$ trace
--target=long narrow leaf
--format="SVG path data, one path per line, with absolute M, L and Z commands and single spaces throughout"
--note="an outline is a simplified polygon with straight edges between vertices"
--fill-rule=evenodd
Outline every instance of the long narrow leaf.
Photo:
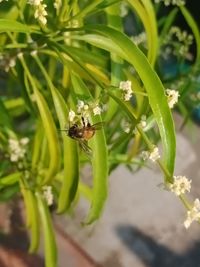
M 63 151 L 64 153 L 64 164 L 63 183 L 59 197 L 58 206 L 58 212 L 60 213 L 66 211 L 70 206 L 75 197 L 78 186 L 79 170 L 78 161 L 77 144 L 72 140 L 66 136 L 66 133 L 62 132 L 64 147 Z M 59 121 L 60 129 L 66 129 L 66 120 L 68 112 L 69 112 L 66 104 L 62 96 L 56 88 L 55 88 L 39 58 L 35 55 L 35 59 L 38 65 L 46 80 L 51 92 L 54 104 Z
M 57 267 L 57 251 L 55 239 L 55 235 L 53 229 L 52 223 L 49 211 L 46 203 L 42 195 L 39 194 L 41 193 L 36 193 L 38 207 L 41 221 L 43 229 L 44 238 L 45 256 L 45 266 L 48 267 Z
M 121 54 L 122 57 L 134 66 L 144 84 L 146 90 L 148 95 L 149 103 L 151 107 L 158 125 L 160 132 L 163 148 L 164 161 L 171 175 L 172 175 L 174 168 L 176 146 L 174 126 L 170 110 L 168 106 L 166 97 L 164 92 L 164 88 L 159 78 L 148 62 L 146 58 L 142 52 L 132 43 L 130 39 L 120 32 L 105 26 L 97 25 L 91 25 L 84 28 L 87 30 L 98 33 L 105 36 L 115 42 L 124 51 Z
M 102 211 L 107 195 L 107 186 L 108 168 L 107 147 L 104 133 L 103 129 L 95 133 L 94 137 L 91 139 L 90 144 L 92 148 L 92 159 L 93 177 L 92 200 L 91 206 L 86 222 L 88 224 L 92 223 L 94 220 L 98 219 Z M 72 73 L 72 82 L 74 90 L 77 95 L 83 95 L 87 97 L 92 100 L 92 97 L 87 87 L 79 77 Z M 98 121 L 101 121 L 101 117 L 99 115 L 95 117 L 97 117 Z M 92 123 L 96 123 L 96 120 L 93 120 Z
M 198 26 L 196 22 L 192 16 L 189 12 L 186 7 L 182 6 L 180 6 L 180 9 L 184 17 L 191 29 L 194 35 L 196 43 L 197 57 L 196 55 L 195 65 L 199 64 L 200 56 L 200 34 Z

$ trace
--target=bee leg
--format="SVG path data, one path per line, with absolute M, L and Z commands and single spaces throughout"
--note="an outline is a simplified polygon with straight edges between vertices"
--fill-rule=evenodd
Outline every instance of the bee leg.
M 87 156 L 91 157 L 92 155 L 92 149 L 88 146 L 87 141 L 83 140 L 85 141 L 79 141 L 80 146 L 82 150 L 86 153 Z

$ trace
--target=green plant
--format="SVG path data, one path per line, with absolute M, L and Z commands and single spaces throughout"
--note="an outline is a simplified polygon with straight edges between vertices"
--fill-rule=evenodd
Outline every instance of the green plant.
M 192 80 L 180 70 L 174 78 L 166 78 L 161 66 L 161 48 L 168 46 L 178 48 L 184 46 L 182 55 L 175 55 L 179 66 L 186 63 L 185 53 L 189 52 L 192 36 L 187 40 L 178 35 L 178 40 L 174 40 L 172 34 L 177 34 L 177 27 L 171 34 L 171 40 L 165 38 L 179 10 L 176 6 L 166 19 L 159 18 L 159 4 L 155 6 L 150 0 L 129 0 L 125 1 L 109 0 L 81 1 L 71 0 L 44 1 L 24 0 L 0 2 L 1 8 L 0 30 L 1 66 L 2 72 L 0 110 L 0 176 L 1 201 L 7 201 L 17 193 L 23 196 L 26 211 L 27 225 L 31 234 L 30 252 L 37 251 L 41 230 L 44 235 L 46 267 L 56 266 L 56 247 L 49 207 L 53 201 L 59 214 L 65 213 L 76 203 L 80 195 L 84 195 L 90 203 L 90 210 L 83 224 L 90 224 L 100 217 L 106 198 L 109 173 L 120 164 L 125 164 L 131 171 L 135 171 L 146 163 L 140 154 L 157 162 L 164 175 L 164 185 L 181 199 L 187 209 L 191 210 L 192 206 L 185 197 L 184 193 L 190 190 L 190 182 L 186 177 L 173 175 L 176 150 L 174 124 L 170 109 L 174 106 L 180 93 L 180 100 L 177 108 L 189 119 L 187 106 L 184 101 L 187 97 L 188 87 Z M 103 122 L 103 128 L 96 131 L 88 143 L 92 151 L 90 156 L 79 148 L 79 142 L 67 136 L 69 128 L 75 124 L 82 128 L 82 118 L 92 124 Z M 179 9 L 190 27 L 196 42 L 197 52 L 196 58 L 189 66 L 188 72 L 194 77 L 199 67 L 200 45 L 199 31 L 195 21 L 182 4 Z M 121 15 L 122 7 L 129 16 L 133 13 L 138 29 L 142 29 L 147 33 L 140 36 L 138 45 L 125 33 L 124 20 Z M 79 170 L 88 162 L 92 169 L 92 187 L 80 180 Z M 165 90 L 163 83 L 169 88 L 178 79 L 184 80 L 177 90 Z M 192 217 L 190 212 L 187 227 L 194 220 L 199 219 L 199 215 Z M 161 138 L 162 156 L 158 150 L 156 144 Z M 42 229 L 40 229 L 40 219 L 42 223 Z M 199 209 L 197 201 L 195 208 Z

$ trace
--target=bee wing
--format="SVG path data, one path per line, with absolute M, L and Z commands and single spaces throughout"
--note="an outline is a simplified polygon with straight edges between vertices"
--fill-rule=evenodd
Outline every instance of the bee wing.
M 96 131 L 97 130 L 100 130 L 105 124 L 105 122 L 98 122 L 94 124 L 90 127 L 94 127 Z
M 79 143 L 81 148 L 87 155 L 87 156 L 91 157 L 92 155 L 92 149 L 88 146 L 87 141 L 83 140 L 79 140 Z

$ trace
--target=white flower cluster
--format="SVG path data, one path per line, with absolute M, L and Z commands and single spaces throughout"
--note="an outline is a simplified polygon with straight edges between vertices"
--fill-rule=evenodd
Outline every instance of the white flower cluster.
M 193 204 L 193 205 L 189 211 L 187 211 L 187 217 L 185 221 L 184 220 L 184 225 L 186 229 L 189 228 L 189 227 L 193 221 L 197 221 L 200 220 L 200 203 L 199 199 L 195 199 L 195 200 Z
M 76 117 L 80 117 L 80 116 L 84 117 L 85 121 L 87 121 L 87 119 L 89 116 L 90 111 L 92 111 L 93 115 L 99 115 L 101 114 L 103 110 L 102 109 L 99 105 L 100 104 L 94 103 L 86 104 L 84 101 L 80 100 L 78 100 L 77 107 L 77 114 L 72 110 L 69 111 L 68 118 L 70 122 L 74 122 L 76 118 Z
M 68 120 L 71 122 L 73 122 L 75 118 L 76 115 L 74 111 L 72 110 L 70 110 L 68 116 Z
M 131 38 L 136 45 L 138 45 L 142 43 L 145 43 L 146 45 L 147 39 L 146 32 L 141 32 L 141 33 L 135 36 L 132 36 Z
M 159 151 L 158 147 L 155 146 L 151 152 L 149 151 L 144 151 L 142 152 L 142 156 L 143 160 L 145 160 L 149 159 L 154 162 L 158 160 L 160 157 Z
M 89 115 L 88 113 L 91 109 L 93 113 L 95 115 L 100 115 L 102 112 L 102 108 L 96 103 L 85 104 L 84 101 L 80 100 L 78 100 L 77 108 L 77 112 L 80 114 L 82 114 L 82 115 L 87 117 Z
M 122 2 L 120 6 L 120 15 L 121 17 L 125 17 L 128 13 L 128 7 L 127 3 L 123 2 Z
M 127 80 L 128 81 L 121 81 L 119 87 L 123 92 L 123 97 L 124 101 L 129 101 L 131 98 L 133 94 L 132 89 L 132 85 L 131 81 Z
M 42 0 L 29 0 L 28 2 L 29 4 L 34 6 L 35 7 L 35 11 L 34 16 L 42 25 L 46 25 L 47 21 L 46 17 L 48 14 L 46 10 L 47 5 L 42 3 L 44 1 Z
M 0 0 L 0 3 L 4 1 L 9 1 L 7 0 Z
M 166 90 L 166 94 L 169 107 L 170 108 L 172 109 L 177 102 L 178 102 L 179 92 L 175 90 L 167 89 Z
M 8 72 L 10 69 L 11 68 L 15 67 L 16 63 L 16 59 L 15 58 L 11 58 L 8 63 L 5 67 L 5 71 Z
M 174 26 L 172 27 L 171 27 L 169 32 L 166 36 L 163 42 L 164 45 L 169 45 L 165 48 L 164 52 L 164 54 L 162 50 L 162 55 L 164 55 L 164 57 L 168 57 L 170 53 L 171 54 L 176 55 L 180 55 L 184 58 L 191 60 L 193 56 L 192 55 L 189 51 L 189 49 L 193 42 L 194 37 L 193 36 L 193 35 L 184 30 L 182 31 L 179 27 L 175 26 Z
M 54 199 L 52 191 L 52 187 L 50 186 L 43 186 L 42 191 L 43 189 L 43 195 L 46 201 L 48 206 L 51 206 L 53 203 L 53 199 Z
M 174 180 L 173 183 L 169 184 L 168 185 L 169 190 L 175 194 L 175 195 L 179 196 L 186 193 L 186 192 L 190 192 L 191 188 L 191 182 L 193 181 L 189 180 L 186 176 L 173 176 Z M 193 204 L 187 212 L 187 216 L 185 222 L 184 220 L 184 225 L 186 229 L 190 227 L 191 223 L 195 221 L 200 221 L 200 202 L 198 198 L 196 198 Z
M 191 188 L 191 182 L 193 181 L 189 180 L 186 176 L 174 176 L 173 179 L 174 177 L 174 181 L 171 185 L 170 183 L 169 186 L 170 191 L 174 193 L 175 195 L 180 196 L 181 194 L 185 194 L 186 192 L 190 192 Z
M 23 159 L 26 153 L 26 147 L 29 141 L 29 138 L 26 137 L 19 140 L 15 139 L 9 139 L 8 143 L 9 147 L 10 159 L 11 162 L 17 162 L 22 159 Z
M 142 115 L 141 117 L 141 121 L 140 121 L 139 125 L 141 128 L 145 128 L 147 126 L 146 115 Z
M 185 5 L 185 0 L 154 0 L 155 3 L 158 3 L 163 2 L 165 6 L 174 5 L 178 6 Z

